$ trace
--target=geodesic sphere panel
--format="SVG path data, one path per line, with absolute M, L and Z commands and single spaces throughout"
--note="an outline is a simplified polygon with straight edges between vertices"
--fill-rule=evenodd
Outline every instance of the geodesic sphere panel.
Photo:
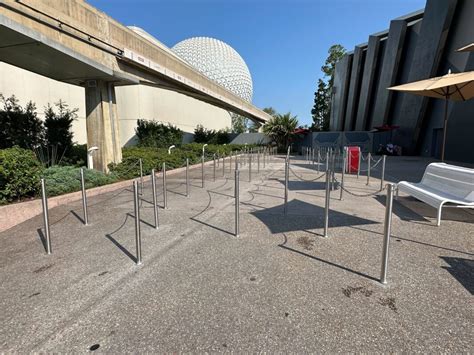
M 217 39 L 206 37 L 195 37 L 181 41 L 171 48 L 174 53 L 210 79 L 216 82 L 244 100 L 251 102 L 253 93 L 253 85 L 250 72 L 243 58 L 229 45 Z

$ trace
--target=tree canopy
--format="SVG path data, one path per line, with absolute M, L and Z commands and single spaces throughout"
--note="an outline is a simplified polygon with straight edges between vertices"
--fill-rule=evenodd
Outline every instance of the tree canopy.
M 328 56 L 324 64 L 321 69 L 324 75 L 322 79 L 318 79 L 316 93 L 315 91 L 314 105 L 311 111 L 313 122 L 312 129 L 318 131 L 324 131 L 329 130 L 329 125 L 331 105 L 331 97 L 334 79 L 334 72 L 336 63 L 345 55 L 346 51 L 342 45 L 337 44 L 330 47 L 328 51 Z
M 290 112 L 284 114 L 275 114 L 263 127 L 263 132 L 273 140 L 277 145 L 280 150 L 285 150 L 290 143 L 294 135 L 294 132 L 298 126 L 298 121 L 297 116 L 292 116 Z

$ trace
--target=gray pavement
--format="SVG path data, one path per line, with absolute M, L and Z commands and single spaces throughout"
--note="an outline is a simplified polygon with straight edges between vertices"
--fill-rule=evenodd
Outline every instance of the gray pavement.
M 387 287 L 379 284 L 385 194 L 376 194 L 380 183 L 375 177 L 367 187 L 365 177 L 346 176 L 346 188 L 358 194 L 375 193 L 364 198 L 346 194 L 339 202 L 339 190 L 332 192 L 329 237 L 323 239 L 324 183 L 314 168 L 295 156 L 290 174 L 288 214 L 283 215 L 283 159 L 277 158 L 248 183 L 248 166 L 241 166 L 241 231 L 239 239 L 234 237 L 234 175 L 227 167 L 225 179 L 219 169 L 216 182 L 212 182 L 212 167 L 207 168 L 206 189 L 200 187 L 200 169 L 192 169 L 191 197 L 185 198 L 184 175 L 168 176 L 168 210 L 159 209 L 160 229 L 154 230 L 150 185 L 146 183 L 141 207 L 143 264 L 136 267 L 132 192 L 128 188 L 89 199 L 89 226 L 81 225 L 81 201 L 51 210 L 51 237 L 53 254 L 46 256 L 38 231 L 42 226 L 42 217 L 38 216 L 0 234 L 0 307 L 0 352 L 86 352 L 90 351 L 118 353 L 141 352 L 466 352 L 473 352 L 474 234 L 474 211 L 447 209 L 440 227 L 435 226 L 435 210 L 407 196 L 395 200 Z M 405 179 L 415 181 L 420 178 L 428 160 L 391 158 L 387 162 L 387 180 Z

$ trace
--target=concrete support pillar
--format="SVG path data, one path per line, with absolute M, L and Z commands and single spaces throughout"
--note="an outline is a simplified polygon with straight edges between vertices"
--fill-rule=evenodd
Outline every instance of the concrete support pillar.
M 108 171 L 108 164 L 113 163 L 119 163 L 122 158 L 119 131 L 119 125 L 116 105 L 115 90 L 113 83 L 97 80 L 88 80 L 85 86 L 87 125 L 87 144 L 88 148 L 95 146 L 100 149 L 93 155 L 94 168 L 106 172 Z

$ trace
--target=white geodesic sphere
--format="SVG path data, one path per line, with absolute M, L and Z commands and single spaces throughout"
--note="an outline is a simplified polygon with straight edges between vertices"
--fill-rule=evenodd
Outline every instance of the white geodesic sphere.
M 245 62 L 241 56 L 231 47 L 227 44 L 217 39 L 206 37 L 193 37 L 180 42 L 171 48 L 174 53 L 191 65 L 204 75 L 211 79 L 246 101 L 251 102 L 253 93 L 253 85 L 251 75 Z

